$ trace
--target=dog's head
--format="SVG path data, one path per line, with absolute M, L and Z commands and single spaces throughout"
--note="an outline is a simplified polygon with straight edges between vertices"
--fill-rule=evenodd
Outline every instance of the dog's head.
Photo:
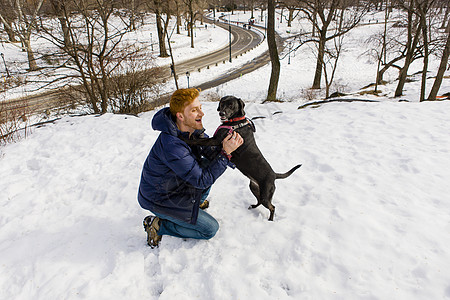
M 222 98 L 221 97 L 217 110 L 219 113 L 220 118 L 222 122 L 225 122 L 233 118 L 241 117 L 245 116 L 245 112 L 244 109 L 245 103 L 240 99 L 236 97 L 232 96 L 226 96 Z

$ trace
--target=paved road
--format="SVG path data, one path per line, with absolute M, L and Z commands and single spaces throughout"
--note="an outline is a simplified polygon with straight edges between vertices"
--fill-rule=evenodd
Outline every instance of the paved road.
M 61 100 L 70 97 L 67 93 L 67 89 L 63 88 L 62 89 L 54 90 L 18 99 L 7 100 L 4 105 L 13 109 L 27 111 L 33 113 L 40 113 L 51 109 L 69 107 L 72 102 Z M 175 61 L 175 69 L 178 76 L 185 76 L 186 72 L 196 72 L 200 69 L 214 66 L 217 64 L 228 63 L 230 55 L 229 45 L 218 50 L 189 60 L 179 62 Z M 260 44 L 264 39 L 264 35 L 256 31 L 245 29 L 240 26 L 236 26 L 232 24 L 231 29 L 232 34 L 231 51 L 232 60 L 238 56 L 246 52 L 251 50 Z M 167 80 L 172 78 L 169 66 L 161 72 L 161 80 Z M 221 83 L 215 80 L 214 81 L 200 85 L 203 90 Z M 215 22 L 215 25 L 223 28 L 229 30 L 229 25 L 223 22 Z M 223 77 L 220 82 L 226 82 L 228 77 Z M 157 102 L 163 102 L 168 100 L 164 97 Z M 204 20 L 212 26 L 213 21 L 209 20 Z M 234 78 L 230 77 L 230 80 Z
M 232 38 L 231 49 L 231 56 L 232 60 L 238 56 L 246 52 L 251 50 L 260 44 L 264 40 L 264 36 L 261 34 L 252 30 L 245 29 L 239 26 L 231 25 Z M 228 45 L 212 53 L 207 54 L 179 63 L 177 67 L 177 72 L 180 76 L 182 74 L 184 75 L 186 71 L 192 72 L 206 67 L 225 62 L 225 63 L 229 62 L 230 55 L 229 46 Z M 224 28 L 225 30 L 229 30 L 229 25 L 222 22 L 216 22 L 216 26 Z M 209 23 L 212 22 L 208 20 Z

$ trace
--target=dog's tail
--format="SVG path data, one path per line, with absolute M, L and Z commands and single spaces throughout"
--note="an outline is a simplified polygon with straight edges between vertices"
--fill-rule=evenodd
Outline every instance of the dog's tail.
M 289 176 L 295 171 L 303 165 L 300 164 L 298 165 L 297 165 L 287 172 L 282 174 L 276 173 L 276 179 L 283 179 L 288 177 Z

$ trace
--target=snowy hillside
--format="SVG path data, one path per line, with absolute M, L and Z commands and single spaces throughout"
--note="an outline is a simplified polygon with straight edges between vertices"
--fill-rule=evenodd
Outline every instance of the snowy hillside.
M 209 212 L 218 219 L 221 227 L 216 237 L 209 241 L 183 240 L 165 236 L 158 250 L 147 247 L 141 222 L 146 213 L 137 205 L 136 195 L 142 163 L 158 134 L 149 128 L 154 111 L 137 117 L 115 115 L 68 117 L 39 129 L 24 141 L 5 147 L 0 166 L 1 177 L 0 299 L 133 299 L 294 299 L 442 299 L 450 296 L 450 239 L 449 233 L 450 215 L 448 179 L 450 175 L 450 126 L 447 113 L 450 103 L 440 103 L 373 103 L 329 104 L 318 108 L 296 109 L 297 103 L 271 105 L 249 104 L 247 110 L 249 116 L 263 115 L 268 118 L 256 120 L 258 144 L 275 170 L 284 171 L 299 162 L 304 166 L 288 179 L 278 181 L 274 201 L 277 208 L 274 222 L 267 222 L 267 209 L 246 210 L 255 201 L 248 188 L 248 180 L 236 170 L 229 169 L 212 188 Z M 205 125 L 210 134 L 218 125 L 215 103 L 204 103 Z M 270 115 L 279 109 L 284 113 Z

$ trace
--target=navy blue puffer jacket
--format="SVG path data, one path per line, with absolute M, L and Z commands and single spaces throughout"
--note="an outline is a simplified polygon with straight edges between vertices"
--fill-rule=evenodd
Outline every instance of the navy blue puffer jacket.
M 199 164 L 201 148 L 196 146 L 190 147 L 177 136 L 181 135 L 188 136 L 187 132 L 183 133 L 179 130 L 172 118 L 169 108 L 163 108 L 154 115 L 152 122 L 153 129 L 161 132 L 153 146 L 144 164 L 142 172 L 138 195 L 138 201 L 142 208 L 158 213 L 173 217 L 185 222 L 195 224 L 197 219 L 199 203 L 201 198 L 202 191 L 212 185 L 215 181 L 226 169 L 227 165 L 231 164 L 223 154 L 218 154 L 206 168 L 201 168 Z M 192 135 L 196 138 L 203 134 L 203 130 L 196 130 Z

